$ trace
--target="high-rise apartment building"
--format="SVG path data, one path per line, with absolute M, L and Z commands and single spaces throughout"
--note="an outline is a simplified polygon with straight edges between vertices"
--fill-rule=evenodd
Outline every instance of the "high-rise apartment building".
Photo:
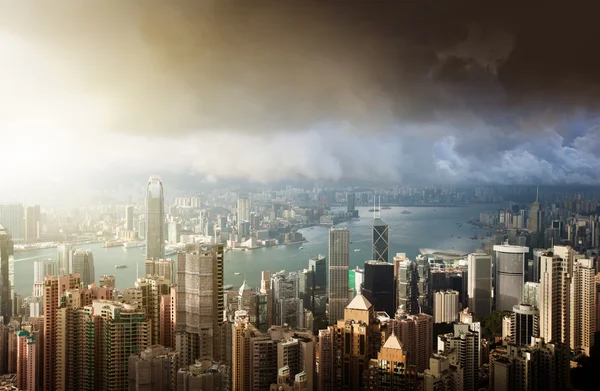
M 139 303 L 146 314 L 146 316 L 151 325 L 150 332 L 150 344 L 155 345 L 159 344 L 161 339 L 161 335 L 164 331 L 160 326 L 160 305 L 163 295 L 169 295 L 170 293 L 171 282 L 167 279 L 163 277 L 152 276 L 154 277 L 138 278 L 135 283 L 135 288 L 140 290 L 141 301 Z
M 9 273 L 9 257 L 12 256 L 14 250 L 13 245 L 12 236 L 10 232 L 1 225 L 0 226 L 0 316 L 2 316 L 5 323 L 9 321 L 12 315 L 12 303 Z
M 479 333 L 471 330 L 470 325 L 455 325 L 453 334 L 438 335 L 438 350 L 444 352 L 444 354 L 451 354 L 453 350 L 456 355 L 456 363 L 462 373 L 462 390 L 469 391 L 475 391 L 479 389 L 479 352 L 480 342 Z
M 134 229 L 134 210 L 133 205 L 127 205 L 125 208 L 125 229 L 129 231 L 133 231 Z
M 39 358 L 41 352 L 40 348 L 41 344 L 39 331 L 34 333 L 27 330 L 21 330 L 16 332 L 17 342 L 17 385 L 18 389 L 30 391 L 41 391 L 42 387 L 39 380 L 42 369 L 39 365 L 41 361 Z
M 226 375 L 224 366 L 218 364 L 218 363 L 208 359 L 203 360 L 198 360 L 193 364 L 187 367 L 180 368 L 177 372 L 177 391 L 202 391 L 206 390 L 219 391 L 226 391 Z
M 373 221 L 372 242 L 373 252 L 372 259 L 378 261 L 388 262 L 389 242 L 389 226 L 380 218 L 375 218 Z
M 23 204 L 18 204 L 0 203 L 0 225 L 4 227 L 6 230 L 11 232 L 14 241 L 18 243 L 25 239 L 25 229 L 24 225 L 25 219 Z
M 35 205 L 26 208 L 25 221 L 25 236 L 26 240 L 31 241 L 35 241 L 39 239 L 40 235 L 41 224 L 40 219 L 40 205 Z
M 398 313 L 392 324 L 393 329 L 400 340 L 407 358 L 407 364 L 419 372 L 423 372 L 428 366 L 430 357 L 433 351 L 433 327 L 434 323 L 433 316 L 423 313 L 412 315 L 408 315 L 405 313 Z
M 395 287 L 393 269 L 393 264 L 388 262 L 382 261 L 373 260 L 365 262 L 364 277 L 363 287 L 361 292 L 369 302 L 371 302 L 376 311 L 383 311 L 387 313 L 391 316 L 395 315 L 396 307 L 394 288 Z
M 147 348 L 131 355 L 128 359 L 128 391 L 151 391 L 176 390 L 176 375 L 178 368 L 178 354 L 160 345 L 152 345 Z
M 149 259 L 145 261 L 145 276 L 152 276 L 163 277 L 168 280 L 172 283 L 176 282 L 175 278 L 177 277 L 176 265 L 175 260 L 169 259 Z
M 348 193 L 347 196 L 347 212 L 350 213 L 354 213 L 355 211 L 355 204 L 356 206 L 355 197 L 355 193 Z
M 398 263 L 398 280 L 397 284 L 398 300 L 398 311 L 410 314 L 414 314 L 419 313 L 418 296 L 418 291 L 417 287 L 418 279 L 417 266 L 414 260 L 407 259 L 405 261 Z
M 423 255 L 418 254 L 415 261 L 417 276 L 416 282 L 417 298 L 417 306 L 418 304 L 419 313 L 433 314 L 433 298 L 431 280 L 431 268 L 427 257 Z
M 522 303 L 529 304 L 539 309 L 539 283 L 529 282 L 525 282 L 523 289 L 523 294 Z
M 91 250 L 86 250 L 78 249 L 73 253 L 71 265 L 69 269 L 72 271 L 72 274 L 79 274 L 81 279 L 81 283 L 84 288 L 91 284 L 95 282 L 95 269 L 94 264 L 93 255 Z
M 434 323 L 453 323 L 458 319 L 459 305 L 459 295 L 457 291 L 451 290 L 446 291 L 439 291 L 434 294 Z
M 349 254 L 350 238 L 350 234 L 348 228 L 332 228 L 329 232 L 329 271 L 328 286 L 329 308 L 329 324 L 335 324 L 339 319 L 343 319 L 344 314 L 344 310 L 348 304 L 348 292 L 349 288 L 348 283 Z
M 483 253 L 472 253 L 467 256 L 468 270 L 468 279 L 467 290 L 469 309 L 480 317 L 485 317 L 491 313 L 492 305 L 492 260 L 491 256 Z
M 237 222 L 238 232 L 240 232 L 242 223 L 246 222 L 246 221 L 250 222 L 250 211 L 251 209 L 250 198 L 246 196 L 239 196 L 237 203 Z
M 73 250 L 70 244 L 62 244 L 57 247 L 58 259 L 58 271 L 57 275 L 68 274 L 72 273 L 71 268 L 72 262 Z
M 175 244 L 180 242 L 181 228 L 181 224 L 178 222 L 170 222 L 168 225 L 168 242 L 171 244 Z
M 594 333 L 596 329 L 596 296 L 595 275 L 594 262 L 590 259 L 576 259 L 573 263 L 573 272 L 571 282 L 570 303 L 570 349 L 576 352 L 583 352 L 589 356 L 590 354 L 590 349 L 594 343 Z
M 207 246 L 200 244 L 187 244 L 185 252 L 178 253 L 178 280 L 176 304 L 176 349 L 180 354 L 181 366 L 187 366 L 193 364 L 195 360 L 208 357 L 219 361 L 222 355 L 221 338 L 223 322 L 224 305 L 223 288 L 223 245 Z
M 521 304 L 514 306 L 511 316 L 511 320 L 510 324 L 511 328 L 510 333 L 510 342 L 515 345 L 521 346 L 522 345 L 528 345 L 532 343 L 532 337 L 539 337 L 539 316 L 537 308 L 534 307 L 528 304 Z
M 514 306 L 520 304 L 523 286 L 525 282 L 525 268 L 527 264 L 525 258 L 529 252 L 529 248 L 524 246 L 502 245 L 494 245 L 493 249 L 495 253 L 495 285 L 494 289 L 495 307 L 495 311 L 512 311 Z
M 146 213 L 145 226 L 146 232 L 145 236 L 146 242 L 146 259 L 164 259 L 165 226 L 164 205 L 164 195 L 162 182 L 156 177 L 151 177 L 147 185 L 146 194 Z
M 299 280 L 300 274 L 295 272 L 287 273 L 282 271 L 271 276 L 271 289 L 273 308 L 274 312 L 272 317 L 274 325 L 287 325 L 291 327 L 296 327 L 300 328 L 304 327 L 303 320 L 303 301 L 300 297 L 300 282 Z

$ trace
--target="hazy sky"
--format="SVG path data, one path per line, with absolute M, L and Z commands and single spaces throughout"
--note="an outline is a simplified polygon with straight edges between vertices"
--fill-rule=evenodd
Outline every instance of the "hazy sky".
M 539 1 L 528 1 L 529 9 L 516 1 L 452 1 L 448 7 L 431 6 L 442 2 L 326 1 L 319 2 L 297 1 L 0 1 L 0 165 L 14 198 L 35 190 L 64 191 L 77 183 L 126 182 L 156 174 L 164 178 L 192 176 L 198 180 L 237 179 L 260 182 L 289 179 L 399 182 L 470 183 L 600 183 L 600 122 L 597 113 L 600 94 L 599 25 L 592 9 L 559 7 Z

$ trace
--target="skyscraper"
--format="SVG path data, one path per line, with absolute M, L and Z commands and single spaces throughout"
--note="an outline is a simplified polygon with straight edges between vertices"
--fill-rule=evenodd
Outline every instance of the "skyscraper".
M 481 317 L 485 317 L 491 313 L 492 303 L 492 261 L 491 256 L 481 253 L 473 253 L 468 255 L 467 259 L 468 265 L 468 284 L 467 288 L 468 294 L 468 302 L 470 310 Z
M 355 193 L 348 193 L 347 196 L 347 212 L 350 213 L 354 213 L 355 209 Z
M 136 353 L 128 357 L 128 390 L 133 391 L 152 391 L 175 390 L 177 365 L 177 358 L 178 354 L 160 345 L 152 345 L 147 348 Z
M 384 311 L 391 316 L 395 315 L 396 306 L 394 294 L 394 283 L 393 264 L 388 262 L 371 260 L 365 262 L 364 277 L 363 287 L 361 292 L 369 302 L 373 304 L 375 311 Z
M 237 222 L 238 232 L 242 231 L 241 230 L 241 226 L 243 222 L 250 221 L 250 199 L 246 196 L 239 196 L 237 204 Z
M 24 208 L 22 204 L 16 204 L 2 203 L 0 206 L 0 225 L 4 226 L 5 229 L 11 232 L 14 242 L 19 242 L 25 239 L 24 214 Z
M 197 358 L 211 358 L 215 360 L 221 360 L 222 355 L 221 346 L 221 336 L 223 321 L 224 306 L 223 287 L 223 245 L 207 246 L 200 244 L 187 244 L 185 252 L 178 253 L 178 280 L 176 304 L 176 349 L 180 354 L 180 365 L 185 366 L 193 364 Z
M 415 314 L 419 312 L 417 282 L 418 281 L 417 266 L 413 260 L 408 259 L 398 264 L 398 311 L 404 312 L 408 314 Z
M 435 293 L 434 302 L 434 323 L 452 323 L 456 321 L 458 317 L 459 307 L 459 295 L 457 291 L 451 290 L 446 291 L 439 291 Z
M 34 241 L 40 238 L 40 206 L 36 205 L 26 208 L 25 223 L 25 238 L 30 241 Z
M 95 282 L 95 269 L 94 264 L 93 255 L 91 250 L 86 250 L 78 249 L 73 253 L 71 267 L 69 268 L 72 272 L 80 275 L 82 287 L 86 287 L 91 284 Z
M 531 233 L 544 233 L 544 213 L 543 209 L 540 204 L 539 199 L 539 188 L 536 194 L 536 199 L 531 206 L 529 211 L 528 224 L 528 228 Z
M 0 224 L 0 316 L 3 316 L 5 323 L 9 321 L 12 315 L 12 304 L 9 274 L 9 258 L 13 253 L 13 243 L 11 234 Z
M 348 304 L 348 288 L 349 248 L 350 236 L 348 228 L 332 228 L 329 232 L 329 269 L 328 286 L 329 308 L 329 323 L 333 324 L 344 317 L 344 310 Z
M 58 255 L 58 276 L 62 273 L 69 274 L 71 273 L 71 268 L 73 252 L 72 248 L 70 244 L 62 244 L 57 247 Z
M 577 352 L 583 352 L 589 356 L 591 348 L 594 342 L 594 334 L 596 327 L 595 310 L 596 294 L 595 277 L 593 261 L 589 259 L 576 259 L 573 263 L 573 271 L 570 296 L 571 301 L 570 308 L 570 316 L 571 322 L 570 326 L 571 338 L 570 336 L 571 350 Z
M 389 238 L 389 226 L 380 218 L 375 218 L 373 221 L 373 260 L 379 261 L 388 262 Z
M 133 205 L 127 205 L 125 208 L 125 229 L 131 232 L 134 228 L 134 212 Z
M 539 317 L 538 310 L 533 306 L 526 304 L 520 304 L 514 306 L 511 316 L 511 326 L 510 339 L 512 344 L 519 345 L 528 345 L 532 343 L 531 338 L 539 336 Z
M 319 254 L 319 255 L 309 260 L 308 269 L 314 272 L 314 286 L 315 294 L 321 295 L 326 294 L 327 290 L 327 271 L 326 260 L 324 256 Z
M 151 177 L 147 185 L 146 204 L 146 219 L 145 223 L 146 227 L 146 259 L 160 259 L 164 258 L 165 227 L 164 214 L 164 200 L 163 185 L 159 178 L 155 177 Z
M 524 282 L 525 284 L 525 271 L 526 263 L 525 258 L 529 251 L 529 247 L 508 245 L 494 245 L 493 249 L 496 255 L 495 272 L 495 295 L 496 311 L 512 311 L 513 307 L 520 303 Z

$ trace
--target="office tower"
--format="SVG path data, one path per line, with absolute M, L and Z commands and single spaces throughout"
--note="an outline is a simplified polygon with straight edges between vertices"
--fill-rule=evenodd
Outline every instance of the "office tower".
M 43 335 L 44 357 L 43 380 L 43 390 L 53 390 L 56 388 L 57 356 L 57 315 L 61 306 L 61 299 L 67 290 L 74 290 L 80 288 L 80 278 L 78 274 L 73 275 L 55 276 L 47 276 L 44 283 L 44 330 Z
M 539 283 L 540 279 L 540 269 L 541 257 L 546 250 L 547 249 L 537 248 L 533 250 L 533 258 L 530 273 L 529 271 L 527 281 L 535 283 Z M 550 247 L 554 245 L 551 243 Z
M 511 316 L 511 320 L 510 324 L 511 328 L 510 333 L 510 342 L 515 345 L 528 345 L 532 343 L 531 338 L 539 336 L 539 316 L 537 308 L 527 304 L 520 304 L 514 306 Z
M 194 363 L 196 359 L 209 357 L 216 360 L 220 360 L 222 355 L 221 348 L 221 330 L 223 323 L 224 304 L 223 289 L 223 245 L 205 246 L 201 244 L 187 244 L 185 252 L 178 253 L 178 280 L 176 304 L 176 349 L 180 354 L 180 365 L 187 366 Z
M 362 294 L 362 290 L 364 283 L 364 269 L 360 269 L 358 266 L 354 269 L 349 270 L 349 278 L 348 276 L 349 289 L 353 292 L 352 298 L 358 294 Z
M 13 237 L 13 241 L 17 242 L 21 242 L 25 238 L 24 217 L 24 209 L 22 204 L 6 204 L 2 203 L 0 206 L 0 225 L 4 227 L 6 230 L 11 232 Z
M 536 199 L 529 209 L 528 228 L 531 233 L 543 233 L 545 229 L 544 224 L 544 213 L 543 209 L 540 204 L 539 199 L 539 190 L 536 195 Z
M 57 276 L 59 275 L 57 262 L 47 259 L 49 260 L 38 260 L 34 261 L 34 282 L 44 282 L 46 276 Z
M 355 211 L 355 194 L 353 193 L 348 193 L 347 196 L 347 212 L 350 213 L 354 213 Z
M 0 316 L 3 317 L 5 322 L 9 321 L 12 315 L 12 305 L 9 272 L 9 259 L 13 254 L 13 245 L 12 236 L 9 231 L 5 229 L 1 224 L 0 227 Z
M 383 220 L 379 218 L 375 218 L 373 221 L 373 240 L 372 244 L 373 250 L 373 260 L 388 262 L 389 238 L 389 227 Z
M 35 241 L 39 239 L 40 235 L 40 205 L 34 205 L 26 208 L 25 221 L 25 236 L 26 240 L 31 241 Z
M 153 276 L 154 277 L 138 278 L 135 283 L 135 288 L 141 291 L 140 299 L 139 303 L 146 314 L 146 316 L 151 325 L 150 344 L 153 345 L 159 344 L 161 336 L 162 330 L 160 326 L 160 304 L 162 296 L 170 294 L 170 288 L 171 282 L 163 277 L 159 277 Z
M 319 254 L 319 255 L 309 260 L 308 269 L 314 272 L 314 288 L 315 294 L 322 295 L 327 294 L 327 269 L 326 260 L 325 256 Z
M 401 343 L 396 335 L 393 332 L 388 338 L 377 354 L 377 359 L 370 359 L 368 366 L 368 377 L 366 390 L 374 390 L 389 391 L 400 390 L 413 391 L 417 390 L 417 375 L 414 371 L 410 371 L 407 364 L 407 360 Z
M 345 308 L 348 304 L 348 288 L 349 248 L 350 236 L 348 228 L 332 228 L 329 232 L 329 272 L 328 283 L 329 311 L 329 324 L 335 324 L 338 320 L 343 318 Z
M 434 323 L 453 323 L 458 319 L 459 305 L 459 296 L 457 291 L 451 290 L 446 291 L 439 291 L 435 293 L 434 300 Z
M 151 391 L 174 390 L 176 385 L 176 375 L 178 366 L 177 361 L 178 354 L 160 345 L 152 345 L 147 348 L 131 355 L 128 359 L 128 382 L 130 391 Z
M 579 352 L 583 352 L 589 356 L 591 348 L 594 342 L 594 334 L 596 327 L 595 321 L 596 321 L 595 307 L 596 300 L 595 271 L 593 261 L 589 259 L 576 259 L 573 263 L 573 272 L 571 281 L 570 304 L 570 346 L 572 351 Z
M 483 253 L 472 253 L 467 256 L 468 270 L 468 282 L 467 286 L 468 304 L 469 309 L 480 317 L 486 317 L 491 313 L 492 303 L 492 257 Z
M 494 295 L 496 304 L 495 311 L 512 311 L 512 308 L 520 303 L 523 286 L 525 282 L 524 276 L 526 263 L 525 258 L 529 251 L 529 247 L 508 245 L 494 245 L 493 248 L 496 257 L 495 270 L 495 288 Z
M 187 367 L 181 368 L 177 371 L 177 388 L 173 390 L 182 391 L 222 391 L 226 390 L 226 374 L 224 372 L 225 368 L 217 363 L 207 359 L 202 360 L 198 360 L 193 364 Z
M 81 283 L 84 288 L 91 284 L 95 281 L 95 269 L 94 264 L 93 255 L 91 250 L 84 250 L 78 249 L 73 253 L 72 260 L 70 270 L 72 270 L 72 274 L 79 274 L 81 279 Z
M 539 308 L 539 283 L 525 282 L 523 289 L 523 297 L 522 302 L 526 304 L 532 305 L 534 307 Z
M 168 242 L 171 244 L 175 244 L 180 242 L 180 240 L 181 224 L 177 222 L 170 222 L 168 225 Z
M 127 205 L 125 208 L 125 229 L 129 231 L 133 231 L 134 229 L 134 212 L 133 205 Z
M 72 272 L 70 268 L 72 263 L 73 250 L 70 244 L 62 244 L 57 247 L 58 257 L 58 275 L 62 274 L 62 273 L 66 274 L 70 274 Z
M 172 283 L 176 283 L 175 278 L 177 276 L 175 260 L 169 259 L 150 259 L 145 261 L 145 276 L 152 276 L 163 277 L 168 280 Z
M 364 281 L 361 292 L 368 301 L 372 303 L 375 311 L 383 311 L 394 317 L 396 307 L 394 297 L 394 285 L 393 264 L 388 262 L 373 260 L 365 262 Z
M 421 255 L 417 255 L 415 263 L 416 265 L 417 279 L 416 283 L 417 287 L 417 303 L 420 313 L 433 314 L 433 299 L 431 283 L 430 284 L 431 276 L 431 269 L 427 257 Z
M 114 275 L 101 275 L 99 279 L 99 283 L 98 286 L 102 287 L 113 288 L 113 290 L 116 286 L 116 279 Z
M 164 199 L 163 186 L 161 181 L 156 177 L 151 177 L 147 185 L 146 198 L 146 217 L 145 221 L 146 229 L 145 240 L 146 238 L 146 259 L 160 259 L 164 258 L 164 249 L 165 235 Z
M 267 315 L 266 324 L 267 330 L 273 323 L 273 300 L 271 288 L 271 276 L 269 271 L 261 271 L 261 282 L 260 293 L 266 296 L 266 311 Z
M 237 204 L 237 218 L 238 232 L 241 231 L 241 227 L 242 223 L 250 220 L 250 199 L 246 196 L 239 196 Z
M 407 260 L 400 263 L 398 269 L 398 285 L 397 289 L 398 293 L 398 311 L 410 314 L 415 314 L 419 312 L 418 299 L 418 292 L 417 285 L 418 281 L 417 264 L 412 260 Z
M 429 358 L 433 351 L 433 327 L 434 323 L 433 316 L 421 313 L 413 315 L 400 314 L 396 317 L 394 326 L 396 334 L 402 343 L 403 349 L 407 357 L 407 362 L 410 367 L 414 367 L 419 373 L 427 369 L 429 362 Z
M 567 246 L 555 246 L 552 250 L 547 252 L 541 257 L 540 294 L 539 300 L 540 306 L 540 336 L 545 341 L 554 345 L 557 354 L 556 361 L 555 380 L 557 388 L 568 384 L 569 374 L 570 324 L 570 287 L 573 268 L 573 249 Z
M 474 391 L 479 389 L 478 385 L 479 381 L 479 333 L 470 330 L 469 325 L 458 325 L 454 324 L 454 333 L 446 334 L 438 336 L 438 350 L 443 351 L 444 354 L 451 354 L 453 349 L 457 356 L 456 359 L 457 365 L 462 372 L 462 390 L 467 391 Z
M 298 273 L 287 273 L 282 271 L 271 276 L 271 283 L 273 306 L 274 311 L 273 316 L 273 325 L 287 325 L 291 327 L 296 327 L 300 328 L 304 327 L 303 322 L 303 301 L 299 296 L 300 290 L 298 277 Z

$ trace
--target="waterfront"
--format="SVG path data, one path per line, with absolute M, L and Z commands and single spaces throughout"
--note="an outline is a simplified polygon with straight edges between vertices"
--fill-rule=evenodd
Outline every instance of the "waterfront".
M 472 240 L 469 236 L 485 234 L 486 230 L 473 227 L 465 222 L 474 218 L 479 218 L 479 212 L 501 208 L 504 204 L 476 204 L 466 207 L 396 207 L 381 211 L 381 217 L 389 226 L 390 252 L 390 260 L 396 252 L 405 252 L 410 257 L 416 257 L 420 248 L 454 249 L 469 252 L 481 246 L 481 240 Z M 319 254 L 327 255 L 328 246 L 328 228 L 316 226 L 300 230 L 308 242 L 304 243 L 244 251 L 228 251 L 225 256 L 225 283 L 239 288 L 245 277 L 251 287 L 258 287 L 260 283 L 260 271 L 267 270 L 274 272 L 281 270 L 300 270 L 307 267 L 308 259 Z M 128 249 L 122 247 L 102 248 L 101 242 L 75 247 L 93 250 L 96 279 L 103 274 L 115 274 L 117 288 L 122 289 L 133 286 L 136 276 L 136 262 L 141 276 L 144 272 L 145 249 L 136 248 Z M 341 223 L 335 227 L 349 227 L 351 240 L 350 267 L 362 266 L 365 260 L 371 259 L 372 221 L 372 213 L 368 212 L 369 207 L 358 207 L 361 219 Z M 34 261 L 40 259 L 57 259 L 57 250 L 54 248 L 41 250 L 15 252 L 15 292 L 29 297 L 32 289 Z M 129 267 L 122 269 L 115 269 L 115 265 L 125 264 Z M 409 210 L 411 214 L 402 214 L 402 210 Z M 460 227 L 455 223 L 462 223 Z

